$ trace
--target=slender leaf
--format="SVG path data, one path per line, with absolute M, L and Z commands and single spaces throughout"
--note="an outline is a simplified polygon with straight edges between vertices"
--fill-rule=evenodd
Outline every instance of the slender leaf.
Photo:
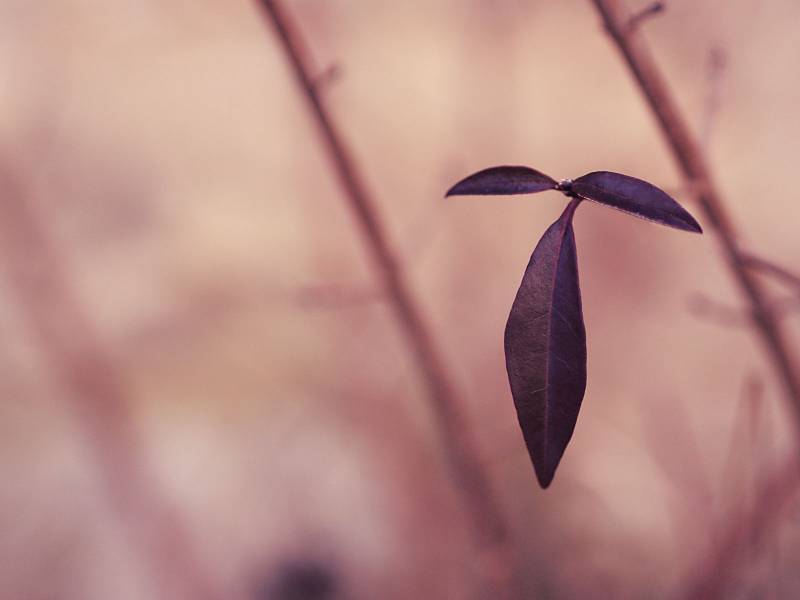
M 586 337 L 582 314 L 572 217 L 580 199 L 573 199 L 559 219 L 551 225 L 535 248 L 512 306 L 505 331 L 505 345 L 506 363 L 512 394 L 526 445 L 540 484 L 544 488 L 549 486 L 565 449 L 572 436 L 586 387 Z
M 604 204 L 645 219 L 683 230 L 702 233 L 702 229 L 695 219 L 671 197 L 659 188 L 639 179 L 617 173 L 601 171 L 587 174 L 573 181 L 570 189 L 581 197 Z
M 533 193 L 557 188 L 557 182 L 548 176 L 533 169 L 522 166 L 501 166 L 484 169 L 467 177 L 456 184 L 447 192 L 446 196 L 457 195 L 503 195 Z

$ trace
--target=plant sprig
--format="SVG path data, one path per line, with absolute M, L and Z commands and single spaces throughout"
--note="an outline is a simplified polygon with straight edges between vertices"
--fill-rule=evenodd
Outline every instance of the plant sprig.
M 504 335 L 506 366 L 513 399 L 526 445 L 541 487 L 548 488 L 574 430 L 586 388 L 587 370 L 586 332 L 583 319 L 576 250 L 572 221 L 576 210 L 582 199 L 594 201 L 647 220 L 686 231 L 702 233 L 701 227 L 693 217 L 665 192 L 645 181 L 617 173 L 604 171 L 590 173 L 573 180 L 558 181 L 532 168 L 521 166 L 499 166 L 479 171 L 455 184 L 445 195 L 503 195 L 532 193 L 558 189 L 571 200 L 558 220 L 547 229 L 534 250 L 511 308 Z

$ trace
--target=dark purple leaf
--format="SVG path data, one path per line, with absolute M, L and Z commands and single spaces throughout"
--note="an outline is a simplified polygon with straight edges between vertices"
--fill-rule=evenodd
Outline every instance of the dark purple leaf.
M 662 190 L 642 180 L 612 172 L 592 172 L 573 181 L 570 189 L 581 197 L 604 204 L 639 217 L 665 225 L 688 231 L 702 233 L 702 229 L 695 219 L 673 199 Z
M 512 306 L 505 331 L 505 345 L 506 363 L 512 394 L 526 445 L 541 487 L 548 487 L 575 427 L 586 385 L 586 338 L 582 314 L 572 218 L 580 199 L 573 199 L 559 219 L 551 225 L 535 248 Z
M 500 166 L 482 170 L 467 177 L 456 184 L 447 191 L 446 196 L 457 195 L 498 195 L 521 194 L 538 192 L 557 188 L 557 182 L 548 176 L 528 167 L 520 166 Z

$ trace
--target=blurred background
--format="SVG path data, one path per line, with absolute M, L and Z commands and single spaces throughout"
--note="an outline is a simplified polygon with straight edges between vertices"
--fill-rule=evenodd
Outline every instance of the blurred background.
M 0 598 L 9 599 L 251 598 L 257 600 L 476 598 L 481 572 L 470 525 L 417 370 L 376 278 L 371 259 L 274 31 L 254 1 L 2 0 L 0 4 L 0 473 Z M 322 76 L 320 92 L 359 164 L 458 391 L 460 403 L 511 532 L 515 584 L 524 598 L 672 598 L 698 577 L 724 577 L 725 598 L 794 598 L 800 591 L 800 503 L 793 501 L 796 476 L 778 478 L 774 494 L 761 494 L 793 451 L 791 416 L 711 231 L 682 181 L 646 106 L 589 1 L 441 0 L 425 2 L 284 0 Z M 706 151 L 746 248 L 793 270 L 800 269 L 799 205 L 792 184 L 800 151 L 799 4 L 794 0 L 682 0 L 641 26 Z M 498 164 L 528 164 L 559 179 L 607 169 L 642 177 L 669 191 L 701 220 L 708 234 L 690 236 L 593 205 L 582 205 L 575 224 L 588 342 L 588 387 L 575 435 L 550 489 L 539 490 L 519 431 L 504 368 L 502 333 L 509 308 L 535 242 L 564 207 L 561 195 L 442 199 L 449 185 L 475 170 Z M 767 282 L 787 309 L 782 323 L 798 345 L 797 290 Z M 735 557 L 722 573 L 705 567 L 731 548 Z

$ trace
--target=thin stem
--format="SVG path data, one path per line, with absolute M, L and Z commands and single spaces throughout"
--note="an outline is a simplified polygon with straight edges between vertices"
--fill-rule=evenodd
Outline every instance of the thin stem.
M 259 0 L 283 47 L 318 128 L 319 134 L 338 178 L 349 206 L 355 215 L 379 280 L 385 290 L 395 317 L 408 345 L 427 391 L 427 395 L 435 416 L 455 482 L 463 497 L 477 542 L 484 553 L 484 559 L 493 574 L 488 574 L 498 595 L 507 594 L 507 576 L 500 574 L 508 569 L 507 529 L 504 516 L 493 493 L 457 398 L 453 384 L 433 340 L 431 332 L 422 317 L 420 308 L 389 244 L 386 229 L 378 214 L 376 204 L 365 185 L 359 168 L 321 100 L 311 75 L 310 63 L 300 32 L 276 0 Z
M 730 270 L 749 306 L 752 322 L 778 376 L 794 415 L 795 424 L 800 434 L 800 380 L 790 348 L 779 322 L 769 305 L 761 285 L 748 268 L 745 255 L 738 246 L 736 232 L 708 166 L 700 146 L 690 130 L 648 48 L 637 34 L 628 30 L 621 2 L 617 0 L 592 0 L 603 19 L 607 31 L 618 47 L 655 117 L 678 165 L 685 178 L 698 189 L 697 201 L 706 219 L 716 233 Z
M 627 20 L 626 27 L 628 31 L 632 31 L 636 29 L 648 19 L 664 11 L 666 6 L 664 2 L 652 2 L 643 8 L 637 13 L 633 15 Z
M 708 554 L 696 563 L 696 567 L 679 593 L 678 597 L 692 600 L 706 600 L 724 597 L 729 577 L 751 549 L 759 546 L 767 535 L 775 528 L 780 517 L 785 516 L 787 508 L 792 500 L 796 499 L 800 488 L 800 466 L 796 456 L 792 455 L 772 473 L 767 482 L 758 488 L 752 504 L 753 509 L 733 511 L 727 518 L 727 528 Z
M 700 145 L 692 134 L 648 48 L 637 34 L 627 28 L 622 3 L 618 0 L 592 0 L 603 20 L 606 28 L 622 55 L 654 115 L 683 175 L 698 190 L 697 201 L 706 219 L 716 233 L 729 268 L 747 302 L 752 323 L 782 386 L 786 400 L 791 410 L 796 431 L 800 434 L 800 378 L 784 332 L 748 262 L 748 256 L 739 248 L 734 227 L 727 213 L 725 204 L 708 167 Z M 731 524 L 722 544 L 715 548 L 701 564 L 709 565 L 686 591 L 691 598 L 715 598 L 721 595 L 724 574 L 729 571 L 749 545 L 738 520 Z M 777 502 L 796 486 L 797 464 L 792 461 L 773 487 L 767 488 L 756 503 L 747 530 L 757 537 L 763 535 L 773 521 Z
M 800 291 L 800 275 L 796 274 L 781 266 L 775 263 L 751 254 L 743 254 L 743 258 L 745 262 L 746 266 L 760 271 L 771 276 Z

